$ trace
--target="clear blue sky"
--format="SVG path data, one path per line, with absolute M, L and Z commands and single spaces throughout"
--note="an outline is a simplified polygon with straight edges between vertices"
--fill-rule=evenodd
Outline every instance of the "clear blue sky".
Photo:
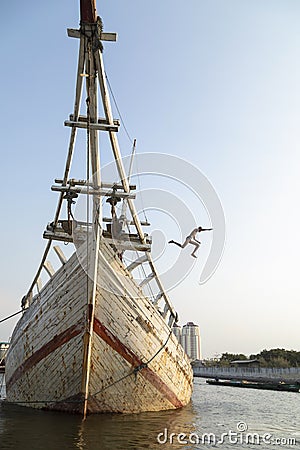
M 190 161 L 206 175 L 218 193 L 225 211 L 227 240 L 222 262 L 214 275 L 205 285 L 198 285 L 199 274 L 207 253 L 208 237 L 203 238 L 203 250 L 189 277 L 170 293 L 182 323 L 192 320 L 201 326 L 203 352 L 206 357 L 227 351 L 251 354 L 264 348 L 281 347 L 299 350 L 299 270 L 300 126 L 300 4 L 298 0 L 193 0 L 182 1 L 98 0 L 98 12 L 103 18 L 106 31 L 118 31 L 118 43 L 105 45 L 106 70 L 130 135 L 138 139 L 138 152 L 170 153 Z M 45 224 L 52 220 L 58 197 L 49 191 L 54 178 L 62 175 L 69 134 L 63 123 L 72 110 L 73 104 L 78 41 L 66 37 L 66 27 L 78 27 L 78 1 L 41 2 L 12 0 L 1 4 L 0 80 L 1 84 L 1 201 L 0 318 L 16 311 L 39 263 L 45 243 L 41 237 Z M 8 339 L 14 324 L 13 320 L 0 326 L 0 341 Z M 124 133 L 119 133 L 124 155 L 130 153 L 130 145 Z M 197 218 L 209 225 L 199 205 L 191 203 Z M 79 171 L 80 157 L 74 162 Z

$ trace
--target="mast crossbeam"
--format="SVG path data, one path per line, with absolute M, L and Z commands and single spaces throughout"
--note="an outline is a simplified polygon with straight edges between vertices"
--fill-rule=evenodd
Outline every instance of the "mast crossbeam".
M 98 123 L 91 123 L 76 121 L 66 121 L 65 120 L 64 125 L 73 128 L 77 128 L 94 130 L 99 131 L 109 131 L 118 132 L 118 126 L 107 123 L 102 123 L 104 124 Z
M 52 185 L 51 188 L 52 191 L 61 192 L 70 192 L 89 195 L 100 196 L 112 197 L 114 194 L 114 190 L 96 189 L 94 189 L 91 187 L 88 188 L 84 186 L 82 187 L 60 186 Z M 131 199 L 135 199 L 135 194 L 125 192 L 121 192 L 117 191 L 116 195 L 121 198 Z
M 68 185 L 73 186 L 89 186 L 93 187 L 93 184 L 90 183 L 85 180 L 81 180 L 71 179 L 66 182 L 66 184 L 64 184 L 62 179 L 55 179 L 54 182 L 58 184 L 62 184 L 64 186 Z M 111 183 L 101 182 L 101 188 L 111 188 L 109 189 L 120 190 L 118 189 L 124 190 L 123 185 L 119 184 Z M 130 190 L 136 190 L 136 185 L 130 185 Z
M 100 35 L 100 40 L 104 41 L 115 42 L 117 41 L 117 33 L 111 32 L 102 32 Z M 75 38 L 79 38 L 81 37 L 81 33 L 80 29 L 76 29 L 68 28 L 67 31 L 68 37 Z
M 75 117 L 74 114 L 70 114 L 69 116 L 69 120 L 72 121 L 77 121 L 77 118 L 79 122 L 87 122 L 88 120 L 87 116 L 83 115 L 79 115 L 76 119 L 76 115 Z M 98 124 L 111 125 L 105 118 L 99 117 L 97 122 Z M 113 119 L 113 124 L 119 127 L 120 125 L 120 120 L 118 119 Z

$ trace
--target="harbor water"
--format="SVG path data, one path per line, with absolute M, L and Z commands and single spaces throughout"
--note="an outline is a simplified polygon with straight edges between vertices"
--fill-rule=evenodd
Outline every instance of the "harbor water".
M 300 449 L 300 393 L 264 391 L 207 385 L 204 379 L 196 378 L 194 382 L 194 390 L 191 404 L 180 410 L 138 414 L 134 415 L 107 414 L 88 416 L 84 422 L 79 416 L 53 412 L 40 411 L 8 404 L 0 399 L 0 450 L 62 450 L 73 449 L 86 450 L 169 449 L 248 449 L 289 448 Z M 0 374 L 0 385 L 3 389 L 2 380 L 3 376 Z

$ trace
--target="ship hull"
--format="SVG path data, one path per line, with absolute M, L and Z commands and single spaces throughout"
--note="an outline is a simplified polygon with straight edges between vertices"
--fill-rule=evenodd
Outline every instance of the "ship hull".
M 92 413 L 112 412 L 133 413 L 179 408 L 187 404 L 190 400 L 192 389 L 192 370 L 187 356 L 159 311 L 145 296 L 110 246 L 102 240 L 99 253 L 97 276 L 97 289 L 95 299 L 90 355 L 88 367 L 84 364 L 85 358 L 84 338 L 88 327 L 88 292 L 91 281 L 75 253 L 53 276 L 44 288 L 33 300 L 31 305 L 17 324 L 13 334 L 6 362 L 6 379 L 7 401 L 31 407 L 82 413 L 84 400 L 83 381 L 88 370 L 88 391 L 87 412 Z

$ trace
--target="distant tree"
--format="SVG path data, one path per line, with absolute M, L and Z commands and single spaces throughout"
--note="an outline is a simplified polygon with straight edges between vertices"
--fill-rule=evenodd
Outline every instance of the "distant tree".
M 239 360 L 247 360 L 248 358 L 243 354 L 239 354 L 223 353 L 219 361 L 220 365 L 223 366 L 229 366 L 232 361 Z
M 300 367 L 300 352 L 292 350 L 288 350 L 282 349 L 276 348 L 278 349 L 262 350 L 258 355 L 250 355 L 250 359 L 259 359 L 261 367 L 284 367 L 282 368 L 291 367 Z
M 276 368 L 289 368 L 290 366 L 290 364 L 288 360 L 280 356 L 279 357 L 271 359 L 270 362 L 270 366 Z
M 300 353 L 299 351 L 276 348 L 268 350 L 264 349 L 258 354 L 251 354 L 249 357 L 250 360 L 257 359 L 259 362 L 260 367 L 289 368 L 290 367 L 300 367 Z M 243 354 L 234 354 L 226 352 L 221 354 L 221 358 L 218 354 L 213 358 L 206 360 L 207 366 L 213 366 L 218 365 L 224 367 L 228 367 L 232 361 L 237 360 L 248 360 L 247 356 Z
M 269 367 L 269 365 L 266 360 L 262 357 L 260 357 L 256 355 L 251 355 L 250 359 L 258 359 L 259 363 L 259 366 L 263 368 L 265 368 Z

